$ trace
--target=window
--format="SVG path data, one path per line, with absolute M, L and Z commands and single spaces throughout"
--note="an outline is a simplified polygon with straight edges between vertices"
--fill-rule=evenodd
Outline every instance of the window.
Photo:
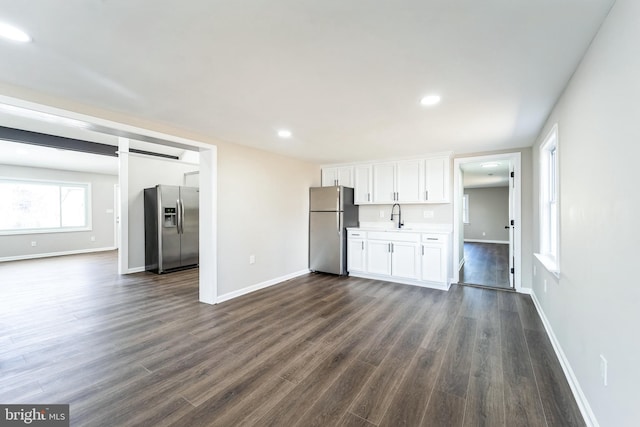
M 559 272 L 559 173 L 558 150 L 558 134 L 557 125 L 555 125 L 546 138 L 540 148 L 540 252 L 537 257 L 545 266 L 549 270 L 558 276 Z
M 0 179 L 0 232 L 4 234 L 20 234 L 87 230 L 91 228 L 90 211 L 90 183 L 69 183 L 46 181 L 36 181 L 12 179 Z
M 463 195 L 462 206 L 462 210 L 463 214 L 462 215 L 464 224 L 469 224 L 469 197 L 468 193 Z

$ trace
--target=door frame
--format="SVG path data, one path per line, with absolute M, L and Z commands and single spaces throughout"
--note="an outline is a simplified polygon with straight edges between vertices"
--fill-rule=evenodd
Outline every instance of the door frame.
M 521 237 L 522 233 L 521 206 L 521 152 L 507 153 L 455 158 L 453 172 L 454 176 L 453 203 L 453 253 L 452 260 L 453 282 L 458 284 L 463 260 L 460 256 L 463 246 L 461 239 L 464 235 L 464 226 L 462 222 L 462 199 L 464 191 L 461 166 L 465 164 L 503 160 L 510 160 L 514 173 L 512 184 L 513 193 L 510 202 L 513 207 L 513 219 L 516 225 L 512 228 L 513 238 L 513 261 L 515 274 L 513 276 L 514 288 L 517 292 L 521 292 L 522 286 L 521 280 L 522 274 L 522 242 Z

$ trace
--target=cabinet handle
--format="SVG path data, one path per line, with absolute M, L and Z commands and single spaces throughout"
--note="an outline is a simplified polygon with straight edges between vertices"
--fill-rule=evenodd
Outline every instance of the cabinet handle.
M 425 200 L 428 200 L 428 191 L 425 191 Z
M 393 243 L 390 243 L 391 249 L 392 254 L 394 251 L 394 247 Z
M 428 236 L 427 240 L 431 240 L 436 241 L 440 239 L 436 238 L 429 238 Z
M 388 243 L 388 251 L 390 254 L 391 250 L 391 243 Z
M 364 250 L 364 241 L 362 241 L 361 244 L 361 249 Z
M 367 200 L 369 203 L 370 199 L 370 193 L 367 193 Z
M 422 252 L 422 256 L 424 256 L 424 245 L 421 246 Z

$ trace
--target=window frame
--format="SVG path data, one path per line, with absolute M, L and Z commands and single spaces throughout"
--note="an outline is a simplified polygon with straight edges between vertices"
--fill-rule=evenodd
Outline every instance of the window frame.
M 469 193 L 463 194 L 462 212 L 462 216 L 463 224 L 470 224 L 470 214 L 469 197 Z
M 92 231 L 92 194 L 90 182 L 77 182 L 48 179 L 34 179 L 14 177 L 4 177 L 0 176 L 0 183 L 4 183 L 8 182 L 18 184 L 22 183 L 31 185 L 38 184 L 50 186 L 56 186 L 60 189 L 64 187 L 82 187 L 85 191 L 85 225 L 81 226 L 62 226 L 62 215 L 60 218 L 60 227 L 27 228 L 21 229 L 0 229 L 0 236 L 5 235 L 18 235 L 41 234 L 60 233 L 86 231 Z M 61 203 L 58 209 L 62 210 Z M 59 193 L 61 198 L 62 193 L 61 190 Z
M 539 261 L 543 264 L 545 268 L 558 277 L 560 273 L 560 204 L 559 183 L 560 179 L 559 162 L 559 143 L 558 126 L 556 123 L 551 129 L 540 146 L 539 171 L 539 252 L 535 254 Z

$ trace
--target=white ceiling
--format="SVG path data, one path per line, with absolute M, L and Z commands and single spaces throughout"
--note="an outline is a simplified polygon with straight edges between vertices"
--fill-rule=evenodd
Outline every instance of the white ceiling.
M 463 173 L 463 187 L 466 188 L 505 187 L 509 185 L 509 180 L 510 164 L 509 160 L 498 160 L 473 163 L 465 163 L 460 166 Z M 489 168 L 483 166 L 489 164 L 496 165 Z
M 373 0 L 188 1 L 146 0 L 128 1 L 100 0 L 30 1 L 0 0 L 0 20 L 19 26 L 33 36 L 33 42 L 25 45 L 0 40 L 0 82 L 40 93 L 181 128 L 212 137 L 322 163 L 354 161 L 411 156 L 450 150 L 461 153 L 530 146 L 614 0 L 547 0 L 525 1 L 501 0 Z M 431 109 L 419 106 L 420 97 L 434 91 L 442 96 L 441 104 Z M 279 140 L 274 132 L 284 126 L 294 133 L 290 140 Z

